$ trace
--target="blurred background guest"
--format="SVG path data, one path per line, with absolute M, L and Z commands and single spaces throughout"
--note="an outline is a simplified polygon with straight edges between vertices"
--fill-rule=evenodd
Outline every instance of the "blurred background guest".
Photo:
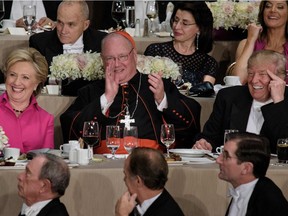
M 26 5 L 36 5 L 36 21 L 37 21 L 34 26 L 37 27 L 38 25 L 43 27 L 44 26 L 50 23 L 52 28 L 55 27 L 54 21 L 56 21 L 56 16 L 57 8 L 61 1 L 51 0 L 49 1 L 43 0 L 5 0 L 4 3 L 5 8 L 5 12 L 4 19 L 11 19 L 16 20 L 16 26 L 19 27 L 26 27 L 23 21 L 23 6 Z
M 253 53 L 248 62 L 248 85 L 242 86 L 237 86 L 221 89 L 217 94 L 212 113 L 204 126 L 202 134 L 197 138 L 199 139 L 192 148 L 207 149 L 211 149 L 224 144 L 223 143 L 224 130 L 228 129 L 235 129 L 263 135 L 269 139 L 270 143 L 271 152 L 276 153 L 277 139 L 284 137 L 288 137 L 288 89 L 284 80 L 286 73 L 285 68 L 286 60 L 283 54 L 269 50 L 262 50 Z
M 283 216 L 287 215 L 288 209 L 288 203 L 279 187 L 269 178 L 265 177 L 270 161 L 270 156 L 269 141 L 264 137 L 249 133 L 234 133 L 229 135 L 229 140 L 224 145 L 223 151 L 217 159 L 216 161 L 219 165 L 220 171 L 218 175 L 219 178 L 232 184 L 233 188 L 230 188 L 230 194 L 232 198 L 225 215 L 228 216 L 242 216 L 246 215 L 261 216 L 270 216 L 275 215 L 275 209 L 277 209 L 276 216 Z
M 45 56 L 49 66 L 51 66 L 52 58 L 60 54 L 73 53 L 82 53 L 88 51 L 96 52 L 100 52 L 101 48 L 101 40 L 107 34 L 102 32 L 95 30 L 89 27 L 90 23 L 89 16 L 89 7 L 85 1 L 71 1 L 68 0 L 61 2 L 58 8 L 57 15 L 57 23 L 56 27 L 53 31 L 36 34 L 32 35 L 29 40 L 29 45 L 34 48 L 38 50 L 41 54 Z M 76 80 L 65 80 L 62 84 L 62 94 L 67 95 L 77 95 L 77 90 L 90 82 L 82 79 L 78 79 Z
M 35 216 L 67 216 L 69 215 L 64 204 L 60 202 L 59 198 L 65 194 L 65 191 L 69 184 L 70 178 L 70 171 L 68 166 L 66 162 L 61 158 L 57 156 L 50 154 L 38 154 L 26 165 L 26 170 L 18 175 L 18 195 L 22 198 L 24 202 L 22 206 L 21 213 L 18 215 Z
M 144 54 L 150 56 L 163 56 L 171 58 L 173 61 L 182 65 L 183 73 L 183 78 L 185 82 L 190 82 L 193 86 L 207 80 L 214 85 L 218 65 L 215 59 L 207 54 L 212 50 L 213 46 L 212 32 L 213 28 L 213 18 L 210 10 L 204 1 L 193 1 L 191 2 L 185 2 L 175 3 L 174 10 L 170 22 L 173 33 L 173 40 L 169 42 L 152 44 L 148 46 Z
M 236 53 L 236 63 L 234 67 L 233 74 L 239 76 L 242 83 L 243 84 L 247 83 L 248 76 L 247 75 L 247 63 L 249 58 L 254 51 L 261 50 L 272 50 L 284 54 L 287 59 L 288 53 L 288 18 L 288 1 L 284 0 L 277 1 L 264 1 L 260 2 L 258 18 L 259 24 L 251 23 L 253 24 L 248 25 L 248 34 L 247 39 L 242 40 L 239 44 Z M 286 72 L 288 69 L 288 61 L 286 64 Z
M 54 149 L 54 117 L 50 114 L 38 106 L 35 96 L 39 94 L 47 77 L 48 71 L 47 63 L 44 57 L 36 50 L 32 48 L 27 48 L 25 49 L 17 49 L 10 53 L 4 65 L 4 75 L 6 90 L 0 97 L 0 124 L 8 137 L 10 146 L 13 147 L 20 148 L 21 152 L 24 153 L 34 149 L 49 148 Z
M 168 179 L 168 165 L 162 153 L 154 149 L 144 148 L 135 148 L 125 161 L 124 170 L 124 180 L 128 190 L 117 202 L 115 209 L 115 216 L 142 215 L 172 216 L 184 216 L 182 210 L 173 198 L 165 188 L 165 185 Z

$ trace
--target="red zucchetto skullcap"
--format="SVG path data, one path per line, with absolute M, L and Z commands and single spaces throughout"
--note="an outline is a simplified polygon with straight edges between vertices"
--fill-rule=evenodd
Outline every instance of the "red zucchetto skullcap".
M 134 48 L 136 49 L 136 45 L 134 40 L 131 36 L 131 35 L 124 31 L 114 31 L 116 32 L 112 32 L 120 35 L 122 35 L 124 37 L 129 40 L 133 47 Z

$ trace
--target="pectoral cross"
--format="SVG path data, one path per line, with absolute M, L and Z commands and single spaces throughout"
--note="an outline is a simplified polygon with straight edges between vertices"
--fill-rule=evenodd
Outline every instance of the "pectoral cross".
M 130 116 L 128 108 L 126 110 L 126 114 L 124 119 L 120 120 L 120 123 L 124 123 L 126 128 L 129 130 L 130 130 L 130 123 L 135 123 L 135 119 L 130 119 Z

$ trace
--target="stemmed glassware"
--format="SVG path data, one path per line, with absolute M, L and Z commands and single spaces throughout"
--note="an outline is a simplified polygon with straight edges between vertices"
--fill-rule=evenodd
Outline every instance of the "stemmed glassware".
M 121 1 L 121 0 L 119 1 L 114 1 L 112 2 L 111 15 L 113 19 L 117 24 L 117 30 L 120 26 L 120 23 L 125 20 L 126 15 L 125 14 L 126 10 L 125 1 Z
M 89 150 L 91 154 L 91 158 L 93 158 L 93 148 L 99 141 L 99 127 L 98 122 L 94 121 L 85 121 L 83 127 L 83 138 L 84 142 Z
M 146 15 L 150 20 L 151 22 L 150 27 L 150 34 L 153 34 L 154 32 L 153 27 L 154 29 L 154 24 L 153 26 L 154 21 L 158 16 L 158 3 L 155 1 L 149 1 L 147 2 L 146 11 Z
M 126 9 L 126 26 L 132 28 L 136 27 L 135 26 L 135 7 L 133 6 L 127 6 Z
M 2 20 L 5 14 L 4 1 L 5 0 L 0 0 L 0 22 Z
M 116 150 L 120 147 L 120 127 L 118 126 L 113 125 L 109 125 L 107 126 L 106 127 L 106 143 L 107 147 L 111 150 L 112 155 L 112 159 L 114 160 L 116 159 L 115 154 Z
M 36 17 L 36 6 L 34 5 L 24 5 L 23 8 L 23 21 L 24 23 L 27 27 L 28 35 L 31 35 L 32 33 L 32 26 L 34 25 Z
M 171 143 L 172 145 L 175 141 L 175 132 L 174 125 L 172 124 L 162 124 L 161 127 L 161 131 L 160 138 L 162 143 L 166 146 L 167 150 L 167 158 L 170 158 L 169 150 Z
M 130 128 L 125 127 L 123 133 L 123 137 L 124 147 L 126 151 L 130 154 L 134 148 L 138 147 L 138 130 L 136 126 L 130 126 Z

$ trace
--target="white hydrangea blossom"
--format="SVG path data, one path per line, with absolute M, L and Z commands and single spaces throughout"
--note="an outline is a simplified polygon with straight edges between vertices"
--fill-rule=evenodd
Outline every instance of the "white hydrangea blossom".
M 246 29 L 248 24 L 253 22 L 255 23 L 257 22 L 259 9 L 260 0 L 256 1 L 248 1 L 250 2 L 245 1 L 235 2 L 225 0 L 219 1 L 215 2 L 208 2 L 206 3 L 210 9 L 212 13 L 214 21 L 213 25 L 215 29 L 219 29 L 221 27 L 227 30 L 229 29 L 233 29 L 235 27 Z
M 4 131 L 2 127 L 0 125 L 0 150 L 4 150 L 2 149 L 8 145 L 8 137 L 6 136 Z
M 103 64 L 100 54 L 96 53 L 87 52 L 82 54 L 64 54 L 53 57 L 53 60 L 50 67 L 51 75 L 49 76 L 58 79 L 64 79 L 68 78 L 73 79 L 82 78 L 86 80 L 92 80 L 103 79 L 105 76 Z M 179 71 L 179 67 L 170 58 L 156 56 L 156 57 L 147 56 L 141 55 L 137 55 L 137 68 L 140 73 L 147 74 L 161 72 L 163 73 L 163 78 L 170 78 L 174 80 L 180 75 Z

